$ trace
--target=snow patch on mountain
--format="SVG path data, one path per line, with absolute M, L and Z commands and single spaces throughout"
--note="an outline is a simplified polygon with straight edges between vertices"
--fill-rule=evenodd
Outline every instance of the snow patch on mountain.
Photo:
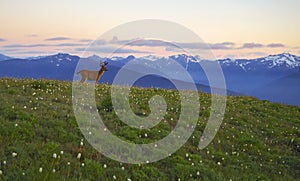
M 221 60 L 218 60 L 219 64 L 223 67 L 233 67 L 233 66 L 242 68 L 245 71 L 255 70 L 261 66 L 268 69 L 278 68 L 291 69 L 298 67 L 300 67 L 300 57 L 287 53 L 283 53 L 283 54 L 274 55 L 270 55 L 266 57 L 254 59 L 229 59 L 229 58 Z
M 141 59 L 142 59 L 150 61 L 154 61 L 162 59 L 166 59 L 167 58 L 163 57 L 152 55 L 147 55 L 149 56 L 145 56 L 138 58 Z

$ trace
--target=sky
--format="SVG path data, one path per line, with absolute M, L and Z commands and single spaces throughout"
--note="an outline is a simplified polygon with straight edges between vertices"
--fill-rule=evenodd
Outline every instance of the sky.
M 205 0 L 187 0 L 183 1 L 165 0 L 85 0 L 53 0 L 49 1 L 33 0 L 0 0 L 0 53 L 10 56 L 19 57 L 27 57 L 53 54 L 63 52 L 81 56 L 85 48 L 92 42 L 116 26 L 129 22 L 144 19 L 157 19 L 170 21 L 182 25 L 198 35 L 211 49 L 216 58 L 253 58 L 286 52 L 300 55 L 300 21 L 299 0 L 254 0 L 250 1 L 242 0 Z M 135 53 L 150 54 L 146 45 L 137 47 L 133 46 L 129 47 L 126 54 Z M 187 40 L 181 44 L 197 43 Z M 169 50 L 168 53 L 175 54 L 179 52 Z M 119 44 L 113 44 L 114 48 L 118 48 Z M 104 52 L 99 56 L 107 56 Z M 187 45 L 183 48 L 190 49 Z M 121 41 L 120 37 L 115 37 Z

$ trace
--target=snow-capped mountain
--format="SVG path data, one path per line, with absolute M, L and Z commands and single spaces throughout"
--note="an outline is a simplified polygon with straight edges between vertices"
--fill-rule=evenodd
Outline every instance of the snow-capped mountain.
M 142 60 L 155 61 L 162 59 L 165 59 L 165 57 L 163 57 L 152 55 L 147 55 L 149 56 L 145 56 L 138 58 Z
M 150 56 L 135 58 L 135 57 L 119 59 L 119 61 L 115 61 L 111 64 L 120 67 L 121 67 L 130 61 L 135 59 L 140 66 L 133 69 L 133 70 L 143 72 L 142 66 L 160 70 L 164 72 L 172 72 L 172 75 L 177 79 L 183 81 L 187 81 L 181 76 L 179 71 L 176 75 L 176 65 L 173 63 L 176 62 L 189 72 L 195 82 L 200 84 L 209 85 L 209 83 L 205 71 L 202 67 L 209 67 L 217 63 L 221 66 L 225 78 L 227 83 L 227 88 L 234 91 L 249 94 L 255 89 L 272 81 L 290 74 L 299 72 L 300 68 L 300 57 L 286 53 L 275 55 L 254 59 L 223 59 L 215 61 L 201 60 L 200 57 L 194 57 L 183 54 L 168 56 L 170 57 L 160 57 Z
M 245 72 L 258 71 L 263 71 L 278 70 L 276 71 L 285 70 L 289 70 L 300 67 L 300 57 L 298 56 L 287 53 L 275 55 L 268 55 L 270 56 L 254 59 L 221 59 L 217 61 L 223 69 L 229 69 L 232 71 L 241 71 Z M 203 60 L 198 56 L 189 56 L 185 54 L 177 54 L 179 55 L 174 55 L 166 57 L 162 57 L 151 55 L 140 57 L 128 56 L 130 57 L 113 57 L 108 60 L 115 61 L 114 64 L 119 65 L 123 65 L 133 59 L 138 59 L 140 64 L 144 64 L 148 65 L 153 64 L 162 64 L 162 62 L 175 61 L 190 71 L 191 70 L 195 70 L 195 71 L 199 70 L 198 64 L 208 64 L 214 62 L 209 60 Z M 150 60 L 153 63 L 149 63 Z
M 218 60 L 222 67 L 234 67 L 232 66 L 239 67 L 245 71 L 253 71 L 263 69 L 261 70 L 268 69 L 291 69 L 295 68 L 300 67 L 300 57 L 288 53 L 284 53 L 282 54 L 274 55 L 270 55 L 266 57 L 255 59 L 249 59 L 251 60 L 245 59 L 230 59 Z
M 269 68 L 277 67 L 279 66 L 283 66 L 287 68 L 292 68 L 299 67 L 300 65 L 300 57 L 287 53 L 283 53 L 285 54 L 275 55 L 271 55 L 267 57 L 263 60 L 262 61 L 263 63 L 267 63 Z
M 67 54 L 59 53 L 59 54 L 42 57 L 38 58 L 24 59 L 11 59 L 0 62 L 0 77 L 4 77 L 27 78 L 32 78 L 36 79 L 43 78 L 49 79 L 68 80 L 72 80 L 73 74 L 79 59 L 79 56 L 74 56 Z
M 295 83 L 300 80 L 300 57 L 298 56 L 286 53 L 254 59 L 224 59 L 215 61 L 203 60 L 198 56 L 193 57 L 183 54 L 161 57 L 152 55 L 140 57 L 136 57 L 132 55 L 125 57 L 100 57 L 96 55 L 88 57 L 82 58 L 64 53 L 42 57 L 36 57 L 24 59 L 9 59 L 0 61 L 0 77 L 33 78 L 38 79 L 43 78 L 52 79 L 67 80 L 71 81 L 78 70 L 83 69 L 98 70 L 100 61 L 108 61 L 107 71 L 100 80 L 102 82 L 111 83 L 118 72 L 122 68 L 130 62 L 133 64 L 133 67 L 126 67 L 131 74 L 136 74 L 143 75 L 146 69 L 151 69 L 163 72 L 171 77 L 173 81 L 189 84 L 195 82 L 202 91 L 210 92 L 208 79 L 206 75 L 207 71 L 202 67 L 214 67 L 210 65 L 219 64 L 223 73 L 226 83 L 226 89 L 231 91 L 232 95 L 238 93 L 257 97 L 264 99 L 292 104 L 300 105 L 300 94 L 296 91 L 300 85 Z M 157 76 L 149 76 L 140 80 L 136 85 L 144 87 L 149 87 L 172 88 L 172 83 L 164 78 Z M 182 75 L 182 70 L 186 71 L 192 78 L 194 82 L 188 82 Z M 279 95 L 285 92 L 290 92 L 286 95 L 284 95 L 279 99 Z M 182 68 L 178 69 L 179 64 Z M 210 71 L 215 72 L 212 68 Z

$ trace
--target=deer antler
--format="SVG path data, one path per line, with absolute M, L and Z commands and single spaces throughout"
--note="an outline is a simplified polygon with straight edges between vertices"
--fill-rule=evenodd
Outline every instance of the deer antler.
M 106 61 L 102 62 L 101 60 L 100 65 L 101 66 L 105 66 L 109 63 Z

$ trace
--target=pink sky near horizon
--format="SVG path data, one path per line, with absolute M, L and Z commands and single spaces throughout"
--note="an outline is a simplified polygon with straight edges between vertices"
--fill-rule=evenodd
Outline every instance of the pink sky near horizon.
M 54 54 L 60 52 L 82 55 L 82 51 L 77 50 L 86 48 L 89 41 L 97 39 L 100 35 L 114 27 L 124 23 L 140 19 L 160 19 L 167 20 L 181 24 L 196 33 L 207 43 L 213 45 L 219 45 L 225 42 L 230 42 L 234 44 L 230 47 L 223 47 L 212 49 L 212 51 L 217 58 L 255 58 L 279 53 L 288 52 L 293 54 L 300 55 L 300 24 L 299 22 L 300 12 L 297 7 L 300 7 L 300 1 L 296 0 L 290 0 L 286 1 L 280 0 L 266 0 L 264 1 L 256 0 L 244 2 L 237 0 L 219 1 L 215 0 L 207 1 L 197 1 L 191 0 L 176 2 L 168 0 L 164 1 L 152 0 L 154 1 L 141 1 L 135 0 L 121 1 L 113 0 L 109 1 L 99 0 L 82 1 L 78 0 L 57 0 L 47 1 L 29 0 L 25 1 L 15 0 L 2 0 L 0 3 L 0 10 L 1 14 L 0 19 L 1 26 L 0 33 L 0 53 L 10 56 L 19 57 L 25 57 Z M 176 52 L 164 52 L 157 47 L 156 54 L 176 54 Z M 148 51 L 150 47 L 130 47 L 140 51 Z

